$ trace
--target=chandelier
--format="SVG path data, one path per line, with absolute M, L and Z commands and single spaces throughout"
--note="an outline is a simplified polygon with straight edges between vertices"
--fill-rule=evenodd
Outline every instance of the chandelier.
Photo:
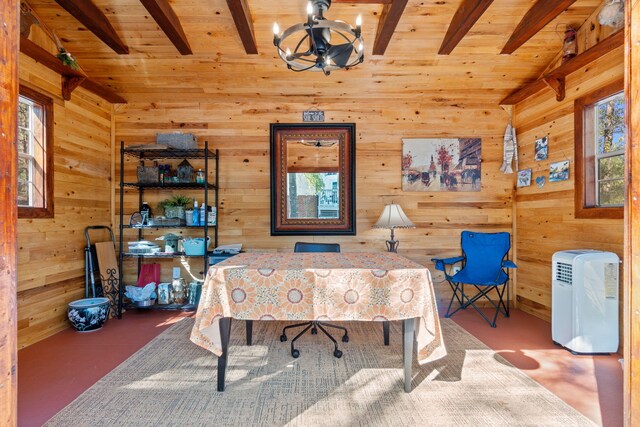
M 347 69 L 363 62 L 364 58 L 364 44 L 361 34 L 361 16 L 357 17 L 355 28 L 345 22 L 328 20 L 323 16 L 331 5 L 331 0 L 310 0 L 307 5 L 307 22 L 293 25 L 280 34 L 280 28 L 276 22 L 273 27 L 274 37 L 273 42 L 281 59 L 286 63 L 289 69 L 297 72 L 304 71 L 321 71 L 328 76 L 332 70 Z

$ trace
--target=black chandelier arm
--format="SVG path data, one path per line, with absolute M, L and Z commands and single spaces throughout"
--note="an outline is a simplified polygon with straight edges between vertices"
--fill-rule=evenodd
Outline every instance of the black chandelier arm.
M 294 50 L 294 53 L 297 53 L 300 47 L 305 40 L 310 37 L 307 33 L 303 38 L 299 41 Z M 310 51 L 305 52 L 308 54 L 313 53 Z
M 306 68 L 295 68 L 289 64 L 287 64 L 289 69 L 295 72 L 298 72 L 307 71 L 316 67 L 315 61 L 312 65 Z
M 289 65 L 291 65 L 289 61 L 294 61 L 292 60 L 298 61 L 311 63 L 312 64 L 310 68 L 314 67 L 316 65 L 316 61 L 302 57 L 303 56 L 293 58 L 293 54 L 292 56 L 291 54 L 292 58 L 287 58 L 287 54 L 286 53 L 283 49 L 278 46 L 278 51 L 284 53 L 281 55 L 281 59 L 284 54 L 284 59 L 286 58 L 285 62 Z
M 352 40 L 347 37 L 340 31 L 336 30 L 335 33 L 339 35 L 345 39 L 346 41 L 352 45 L 356 42 L 355 41 L 359 39 L 359 37 L 354 38 L 354 40 Z M 352 34 L 355 36 L 355 33 Z
M 287 58 L 288 55 L 287 54 L 280 46 L 277 46 L 278 51 L 281 52 L 282 52 L 283 55 L 279 55 L 282 57 L 284 54 L 284 57 L 288 60 L 292 60 L 294 59 L 298 61 L 302 61 L 311 63 L 315 65 L 316 63 L 317 62 L 303 57 L 302 56 L 293 58 L 291 59 Z M 286 61 L 285 61 L 285 62 L 289 63 Z

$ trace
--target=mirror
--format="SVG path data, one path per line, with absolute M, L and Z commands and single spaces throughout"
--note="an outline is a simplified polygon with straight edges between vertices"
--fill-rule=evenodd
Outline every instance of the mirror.
M 355 235 L 355 124 L 271 124 L 271 235 Z

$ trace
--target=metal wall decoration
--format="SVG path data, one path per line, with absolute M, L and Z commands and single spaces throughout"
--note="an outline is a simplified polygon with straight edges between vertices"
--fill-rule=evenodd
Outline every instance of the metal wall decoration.
M 318 110 L 309 110 L 307 111 L 303 111 L 302 118 L 303 122 L 324 122 L 325 120 L 325 116 L 324 111 Z
M 438 192 L 457 191 L 481 191 L 481 138 L 414 138 L 412 139 L 403 139 L 402 164 L 402 191 L 434 191 Z

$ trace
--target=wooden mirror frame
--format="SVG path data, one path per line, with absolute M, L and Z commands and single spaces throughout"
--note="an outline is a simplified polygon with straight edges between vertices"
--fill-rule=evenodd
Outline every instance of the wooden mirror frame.
M 286 124 L 272 123 L 270 127 L 271 145 L 270 155 L 271 165 L 271 235 L 356 235 L 355 178 L 355 124 L 351 123 L 341 124 Z M 337 138 L 339 142 L 339 214 L 338 218 L 287 218 L 287 190 L 286 186 L 287 162 L 287 151 L 286 142 L 291 138 L 317 139 L 319 136 Z

